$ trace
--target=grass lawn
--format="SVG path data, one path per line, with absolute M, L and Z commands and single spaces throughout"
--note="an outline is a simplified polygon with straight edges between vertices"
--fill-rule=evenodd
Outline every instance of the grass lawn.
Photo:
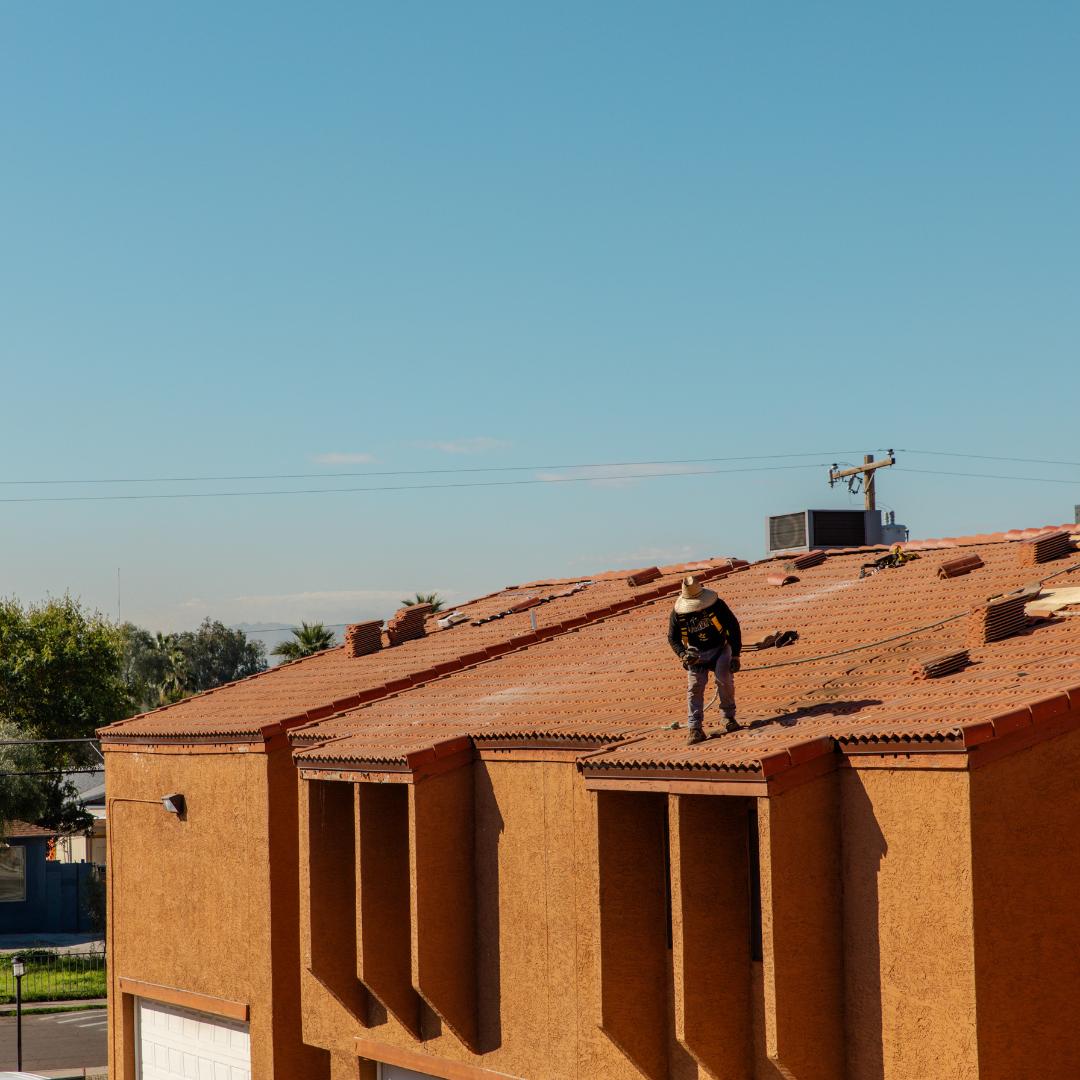
M 24 1003 L 38 1001 L 73 1000 L 104 997 L 106 993 L 106 979 L 104 959 L 101 954 L 86 955 L 53 953 L 47 950 L 26 950 L 17 955 L 23 959 L 25 970 L 22 980 L 22 999 Z M 0 1004 L 12 1003 L 15 999 L 15 983 L 11 969 L 13 955 L 0 956 Z

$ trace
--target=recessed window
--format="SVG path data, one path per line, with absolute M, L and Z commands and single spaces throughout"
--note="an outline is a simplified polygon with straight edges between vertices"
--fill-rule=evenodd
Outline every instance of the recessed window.
M 22 902 L 26 899 L 25 848 L 18 844 L 6 847 L 0 847 L 0 902 Z

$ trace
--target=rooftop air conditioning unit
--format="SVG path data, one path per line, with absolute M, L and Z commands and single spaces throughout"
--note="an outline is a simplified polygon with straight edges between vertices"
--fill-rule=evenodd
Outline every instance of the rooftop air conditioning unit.
M 788 551 L 874 546 L 882 543 L 882 525 L 881 512 L 877 510 L 806 510 L 799 512 L 769 517 L 767 528 L 767 547 L 770 555 Z

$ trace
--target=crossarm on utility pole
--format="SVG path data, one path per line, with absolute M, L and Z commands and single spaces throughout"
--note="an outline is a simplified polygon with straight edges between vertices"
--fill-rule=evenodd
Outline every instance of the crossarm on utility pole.
M 876 491 L 875 476 L 876 470 L 894 465 L 896 460 L 893 452 L 890 448 L 887 458 L 876 462 L 871 455 L 864 455 L 864 464 L 841 470 L 834 464 L 829 473 L 829 482 L 831 487 L 839 480 L 852 478 L 858 475 L 862 476 L 864 481 L 865 503 L 865 509 L 870 510 L 876 509 Z

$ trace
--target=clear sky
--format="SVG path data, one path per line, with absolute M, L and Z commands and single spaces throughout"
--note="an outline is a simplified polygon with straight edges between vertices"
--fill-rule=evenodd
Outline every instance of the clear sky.
M 1080 290 L 1080 6 L 1070 3 L 478 3 L 5 3 L 0 18 L 0 498 L 415 484 L 575 475 L 558 471 L 334 479 L 334 473 L 806 454 L 805 458 L 712 465 L 805 464 L 785 471 L 460 489 L 175 500 L 0 503 L 0 592 L 29 601 L 67 590 L 112 613 L 121 566 L 123 615 L 157 629 L 182 629 L 209 613 L 228 622 L 346 621 L 391 612 L 406 591 L 436 589 L 457 600 L 516 581 L 716 553 L 762 555 L 765 514 L 853 501 L 825 484 L 827 463 L 888 447 L 1078 461 Z M 919 537 L 1070 521 L 1080 490 L 1074 485 L 924 475 L 911 468 L 1073 479 L 1080 468 L 900 454 L 879 495 Z M 317 473 L 306 480 L 28 486 L 9 481 Z

